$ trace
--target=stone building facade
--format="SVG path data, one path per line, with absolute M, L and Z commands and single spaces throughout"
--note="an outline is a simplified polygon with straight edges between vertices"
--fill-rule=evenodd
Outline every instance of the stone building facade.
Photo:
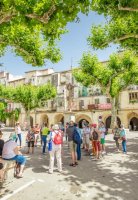
M 97 123 L 99 116 L 102 116 L 102 119 L 108 128 L 110 127 L 111 117 L 111 106 L 109 98 L 103 94 L 99 86 L 92 86 L 87 88 L 83 86 L 75 81 L 72 75 L 72 71 L 70 70 L 60 72 L 56 72 L 52 69 L 47 69 L 43 70 L 35 70 L 26 72 L 24 77 L 17 80 L 9 81 L 8 82 L 9 85 L 13 85 L 15 88 L 19 84 L 31 83 L 35 85 L 42 85 L 49 82 L 57 88 L 57 95 L 55 99 L 49 100 L 46 102 L 43 108 L 38 108 L 31 112 L 30 122 L 33 124 L 37 123 L 41 125 L 45 122 L 49 125 L 61 122 L 63 124 L 64 124 L 72 119 L 76 121 L 79 125 L 81 127 L 82 120 L 86 119 L 85 120 L 90 123 Z M 122 92 L 121 92 L 119 97 L 118 114 L 117 118 L 119 124 L 124 124 L 125 127 L 134 130 L 138 130 L 138 86 L 132 85 Z M 25 119 L 25 113 L 21 105 L 17 104 L 11 103 L 10 107 L 20 107 L 21 109 L 20 121 L 23 126 Z M 14 121 L 9 121 L 7 125 L 14 125 Z

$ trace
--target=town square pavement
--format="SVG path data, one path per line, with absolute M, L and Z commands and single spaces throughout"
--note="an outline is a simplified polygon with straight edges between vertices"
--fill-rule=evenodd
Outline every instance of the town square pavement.
M 122 154 L 122 152 L 116 152 L 115 144 L 112 135 L 106 136 L 106 146 L 107 154 L 100 161 L 95 161 L 88 156 L 83 150 L 82 153 L 82 159 L 77 167 L 69 167 L 70 159 L 68 145 L 64 142 L 63 159 L 63 166 L 64 174 L 59 174 L 56 168 L 53 174 L 48 174 L 49 156 L 47 152 L 46 155 L 41 154 L 41 146 L 38 146 L 35 150 L 35 154 L 26 155 L 27 159 L 26 167 L 24 173 L 24 177 L 20 179 L 13 178 L 13 170 L 10 170 L 8 174 L 8 178 L 6 182 L 0 190 L 0 199 L 3 200 L 9 199 L 10 200 L 69 200 L 127 200 L 138 200 L 138 132 L 130 132 L 126 135 L 128 135 L 127 145 L 128 153 L 127 155 Z M 4 137 L 7 138 L 9 133 L 4 131 Z M 26 147 L 22 147 L 22 153 L 26 152 Z M 25 133 L 23 133 L 23 134 L 25 138 Z

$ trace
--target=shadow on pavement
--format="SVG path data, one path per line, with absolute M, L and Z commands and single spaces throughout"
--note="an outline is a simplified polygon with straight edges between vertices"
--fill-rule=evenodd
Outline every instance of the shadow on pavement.
M 82 150 L 82 160 L 80 161 L 78 166 L 74 167 L 69 166 L 70 161 L 70 157 L 69 150 L 66 144 L 64 144 L 63 161 L 63 168 L 66 172 L 62 179 L 59 180 L 59 184 L 64 185 L 64 181 L 68 186 L 68 191 L 76 196 L 76 198 L 88 199 L 99 200 L 103 199 L 110 200 L 138 200 L 138 191 L 137 187 L 138 183 L 138 138 L 134 139 L 129 139 L 127 143 L 128 154 L 126 156 L 120 152 L 116 152 L 115 144 L 114 141 L 106 141 L 107 150 L 107 154 L 101 160 L 97 161 L 92 160 L 89 156 L 85 156 L 85 152 Z M 33 173 L 44 173 L 48 171 L 49 159 L 48 151 L 46 155 L 41 155 L 41 147 L 37 147 L 36 151 L 34 155 L 29 155 L 27 164 L 25 169 L 32 168 Z

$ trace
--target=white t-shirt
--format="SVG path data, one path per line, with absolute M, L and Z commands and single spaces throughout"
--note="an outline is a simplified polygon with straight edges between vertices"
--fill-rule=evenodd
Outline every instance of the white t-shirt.
M 101 138 L 105 138 L 105 134 L 106 130 L 105 127 L 100 127 L 99 130 L 101 133 Z
M 11 140 L 10 140 L 8 141 L 4 144 L 4 145 L 2 153 L 2 158 L 6 159 L 10 159 L 16 156 L 15 152 L 13 150 L 17 147 L 17 143 Z
M 16 126 L 15 128 L 16 134 L 21 134 L 21 127 L 20 126 Z

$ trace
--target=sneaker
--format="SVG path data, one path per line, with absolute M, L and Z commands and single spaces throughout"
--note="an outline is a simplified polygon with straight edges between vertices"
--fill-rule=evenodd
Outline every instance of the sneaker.
M 17 174 L 17 176 L 15 177 L 19 178 L 23 178 L 23 175 L 21 174 Z
M 68 166 L 76 167 L 76 164 L 72 163 Z
M 65 174 L 66 173 L 62 170 L 58 172 L 61 174 Z
M 52 174 L 54 173 L 50 171 L 47 173 Z

